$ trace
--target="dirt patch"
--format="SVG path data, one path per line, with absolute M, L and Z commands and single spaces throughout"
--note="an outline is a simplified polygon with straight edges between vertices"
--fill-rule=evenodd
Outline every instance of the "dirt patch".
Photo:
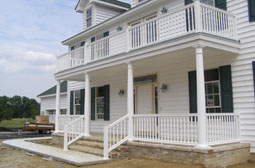
M 32 156 L 28 155 L 27 152 L 17 150 L 13 148 L 2 146 L 0 146 L 0 168 L 5 168 L 9 167 L 14 168 L 53 168 L 59 167 L 64 168 L 75 168 L 76 166 L 69 165 L 61 162 L 55 161 L 47 161 L 43 160 L 41 156 L 34 155 Z M 83 168 L 131 168 L 129 167 L 136 168 L 144 168 L 142 167 L 151 168 L 202 168 L 202 166 L 192 165 L 187 165 L 175 164 L 153 160 L 141 159 L 132 159 L 130 160 L 119 160 L 113 161 L 109 163 L 96 165 L 86 166 L 80 167 Z M 229 167 L 232 168 L 253 168 L 255 167 L 255 163 L 245 163 L 247 164 L 243 164 L 235 166 Z M 42 144 L 47 144 L 51 146 L 50 141 L 42 141 L 41 145 Z M 1 144 L 2 140 L 0 140 Z

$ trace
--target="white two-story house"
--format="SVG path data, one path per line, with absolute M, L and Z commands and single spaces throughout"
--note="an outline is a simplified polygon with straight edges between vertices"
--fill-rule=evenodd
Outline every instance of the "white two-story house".
M 79 0 L 75 10 L 83 15 L 83 31 L 63 41 L 62 44 L 68 46 L 68 52 L 58 57 L 57 61 L 55 77 L 57 81 L 56 108 L 56 133 L 65 133 L 64 139 L 65 149 L 72 143 L 82 137 L 91 136 L 95 133 L 104 134 L 104 157 L 108 158 L 109 152 L 127 141 L 174 144 L 192 146 L 197 149 L 208 150 L 216 145 L 240 142 L 247 142 L 251 144 L 251 151 L 254 151 L 255 139 L 255 91 L 254 86 L 255 64 L 255 0 L 132 0 L 131 5 L 114 0 Z M 67 116 L 60 115 L 60 81 L 67 81 Z

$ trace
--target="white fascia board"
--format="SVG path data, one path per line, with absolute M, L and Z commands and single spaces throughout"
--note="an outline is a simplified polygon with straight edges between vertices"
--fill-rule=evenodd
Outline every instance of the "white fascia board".
M 129 8 L 127 8 L 117 5 L 105 2 L 99 0 L 95 0 L 92 2 L 96 3 L 106 6 L 114 8 L 117 8 L 123 10 L 129 10 Z
M 89 0 L 80 0 L 78 3 L 76 8 L 75 11 L 79 13 L 83 13 L 83 11 L 85 7 L 89 2 Z
M 129 15 L 131 15 L 135 12 L 137 12 L 141 10 L 145 10 L 150 7 L 156 4 L 159 4 L 169 0 L 159 0 L 161 1 L 156 0 L 152 0 L 150 1 L 144 2 L 144 3 L 133 8 L 132 8 L 129 10 L 106 21 L 92 27 L 78 34 L 71 37 L 70 38 L 63 41 L 62 42 L 63 45 L 70 45 L 74 43 L 76 41 L 82 39 L 87 38 L 92 35 L 96 34 L 97 31 L 105 27 L 112 26 L 113 24 L 117 24 L 118 22 L 122 22 L 130 17 Z
M 36 97 L 38 98 L 44 98 L 53 97 L 57 95 L 55 94 L 50 94 L 52 95 L 39 96 Z M 67 92 L 62 93 L 60 94 L 61 96 L 66 95 L 67 95 Z

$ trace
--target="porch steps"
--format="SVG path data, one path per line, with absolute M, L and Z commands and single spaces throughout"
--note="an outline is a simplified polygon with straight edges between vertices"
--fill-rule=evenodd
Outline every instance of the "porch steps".
M 98 137 L 85 137 L 87 138 L 83 138 L 77 141 L 71 145 L 70 144 L 69 149 L 76 151 L 77 151 L 81 152 L 95 155 L 103 157 L 104 153 L 104 143 L 102 138 Z M 110 151 L 109 157 L 112 158 L 116 158 L 121 155 L 119 154 L 127 149 L 128 148 L 122 145 L 123 146 L 120 146 L 111 152 Z

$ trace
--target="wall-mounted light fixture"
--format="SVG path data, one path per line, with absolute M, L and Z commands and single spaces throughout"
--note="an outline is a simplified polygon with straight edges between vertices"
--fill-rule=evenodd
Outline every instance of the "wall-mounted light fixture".
M 119 95 L 120 97 L 124 95 L 125 91 L 121 89 L 120 88 Z
M 161 13 L 164 14 L 168 12 L 167 8 L 165 7 L 164 6 L 161 10 Z
M 161 89 L 162 94 L 163 93 L 167 91 L 168 87 L 166 84 L 162 84 L 160 89 Z
M 123 30 L 122 26 L 119 25 L 117 28 L 117 31 L 122 31 Z

